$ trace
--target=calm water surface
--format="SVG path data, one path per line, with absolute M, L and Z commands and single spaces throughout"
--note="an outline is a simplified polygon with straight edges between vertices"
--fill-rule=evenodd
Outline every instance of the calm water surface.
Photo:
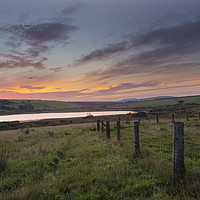
M 49 119 L 64 118 L 71 118 L 86 117 L 90 115 L 95 116 L 101 116 L 112 115 L 116 115 L 132 113 L 136 113 L 137 112 L 127 111 L 101 111 L 97 112 L 78 112 L 60 113 L 48 113 L 30 114 L 24 114 L 10 115 L 6 115 L 0 116 L 0 122 L 13 121 L 29 121 L 45 119 Z

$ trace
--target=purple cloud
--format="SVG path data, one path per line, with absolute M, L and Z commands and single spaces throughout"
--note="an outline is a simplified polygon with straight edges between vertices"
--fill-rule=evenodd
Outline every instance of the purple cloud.
M 69 21 L 65 20 L 59 22 L 54 20 L 50 22 L 32 23 L 12 25 L 7 24 L 0 28 L 0 32 L 6 33 L 8 37 L 7 45 L 12 48 L 10 51 L 13 55 L 9 54 L 9 60 L 4 61 L 0 62 L 0 68 L 9 68 L 24 67 L 31 66 L 39 69 L 44 68 L 43 63 L 45 61 L 44 58 L 41 58 L 41 53 L 45 53 L 51 48 L 58 44 L 62 45 L 66 45 L 67 40 L 70 38 L 70 33 L 78 29 L 78 27 L 73 25 Z M 68 9 L 72 11 L 78 9 L 78 5 L 76 9 L 76 6 Z M 38 61 L 32 60 L 34 58 L 38 58 Z M 28 47 L 24 52 L 27 45 Z M 65 14 L 60 13 L 63 15 Z
M 77 27 L 69 24 L 65 24 L 61 23 L 52 22 L 50 23 L 30 24 L 24 24 L 8 26 L 7 28 L 0 28 L 0 31 L 9 33 L 19 38 L 27 44 L 32 47 L 41 47 L 38 45 L 40 45 L 45 42 L 56 41 L 60 41 L 69 39 L 69 33 L 73 31 L 77 30 Z
M 8 60 L 1 62 L 0 60 L 0 68 L 20 68 L 29 67 L 33 67 L 37 69 L 44 69 L 43 61 L 44 63 L 47 59 L 46 57 L 39 60 L 40 61 L 34 62 L 33 60 L 29 60 L 21 57 L 12 55 L 8 55 L 0 53 L 0 57 L 1 57 L 5 59 L 6 59 Z
M 30 85 L 26 85 L 24 86 L 20 86 L 21 89 L 26 89 L 35 90 L 39 90 L 47 88 L 45 87 L 37 87 Z
M 126 50 L 127 48 L 127 43 L 128 42 L 124 41 L 116 44 L 109 44 L 108 47 L 106 47 L 102 49 L 98 49 L 93 51 L 89 54 L 88 55 L 84 55 L 81 59 L 79 59 L 75 65 L 80 65 L 88 62 L 95 61 L 99 61 L 99 60 L 107 58 L 113 55 L 114 54 L 122 52 Z
M 104 70 L 99 70 L 86 74 L 86 77 L 92 77 L 97 80 L 113 78 L 111 77 L 115 76 L 120 76 L 132 74 L 143 74 L 150 75 L 158 73 L 165 73 L 176 72 L 178 71 L 183 74 L 189 67 L 191 71 L 193 70 L 198 70 L 200 62 L 197 60 L 193 61 L 189 58 L 194 58 L 195 54 L 200 53 L 200 20 L 197 21 L 183 24 L 172 27 L 162 28 L 144 33 L 138 36 L 129 35 L 129 41 L 125 47 L 120 53 L 126 53 L 128 49 L 130 53 L 132 49 L 137 51 L 137 52 L 108 68 Z M 89 60 L 93 59 L 93 53 L 88 55 L 91 55 L 83 59 Z M 140 47 L 140 53 L 136 50 Z M 110 57 L 114 52 L 110 51 Z M 101 54 L 103 58 L 107 54 Z M 188 58 L 188 61 L 183 59 Z M 146 50 L 150 48 L 152 50 Z M 98 57 L 98 55 L 94 58 Z
M 128 89 L 148 87 L 148 89 L 133 90 L 132 93 L 134 94 L 142 92 L 159 91 L 169 89 L 187 88 L 200 86 L 200 84 L 187 85 L 177 86 L 173 86 L 159 87 L 153 88 L 154 86 L 158 86 L 162 84 L 158 82 L 145 82 L 143 83 L 137 84 L 131 83 L 127 83 L 119 84 L 118 86 L 104 90 L 100 90 L 92 93 L 90 92 L 87 93 L 83 90 L 76 91 L 56 92 L 50 92 L 30 93 L 21 93 L 9 91 L 0 91 L 1 98 L 4 99 L 34 99 L 55 100 L 62 100 L 66 101 L 77 100 L 91 100 L 96 97 L 103 98 L 113 95 L 119 94 L 121 95 L 126 94 L 130 94 L 130 92 L 124 91 L 124 89 Z

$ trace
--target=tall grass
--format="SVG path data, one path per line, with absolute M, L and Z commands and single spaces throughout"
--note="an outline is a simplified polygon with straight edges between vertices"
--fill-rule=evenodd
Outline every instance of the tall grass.
M 9 159 L 8 153 L 6 149 L 7 148 L 3 148 L 2 150 L 1 148 L 0 155 L 0 173 L 1 173 L 7 170 L 8 168 L 8 157 Z
M 111 124 L 111 139 L 107 139 L 105 133 L 96 132 L 95 124 L 72 125 L 68 126 L 48 127 L 36 128 L 28 134 L 24 134 L 19 130 L 0 132 L 1 149 L 6 149 L 1 155 L 5 167 L 2 169 L 0 183 L 0 199 L 4 200 L 19 199 L 27 200 L 32 199 L 63 199 L 70 200 L 74 199 L 79 200 L 90 199 L 94 200 L 105 199 L 113 200 L 136 199 L 199 199 L 200 195 L 200 173 L 199 169 L 200 163 L 200 147 L 199 142 L 200 130 L 199 121 L 197 119 L 186 122 L 185 129 L 185 160 L 186 174 L 185 181 L 175 186 L 173 185 L 172 176 L 172 126 L 171 122 L 165 122 L 155 123 L 155 120 L 141 121 L 140 132 L 140 138 L 141 154 L 137 157 L 134 152 L 133 122 L 128 123 L 122 121 L 123 127 L 121 130 L 121 142 L 117 141 L 115 123 Z

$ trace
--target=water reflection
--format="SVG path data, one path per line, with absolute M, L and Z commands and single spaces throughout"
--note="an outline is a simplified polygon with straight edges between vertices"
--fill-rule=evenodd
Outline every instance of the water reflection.
M 130 113 L 134 113 L 136 112 L 128 111 L 100 111 L 98 112 L 78 112 L 60 113 L 48 113 L 30 114 L 26 114 L 8 115 L 0 116 L 0 122 L 13 121 L 29 121 L 45 119 L 49 119 L 64 118 L 74 118 L 92 116 L 98 116 L 115 115 L 126 114 Z

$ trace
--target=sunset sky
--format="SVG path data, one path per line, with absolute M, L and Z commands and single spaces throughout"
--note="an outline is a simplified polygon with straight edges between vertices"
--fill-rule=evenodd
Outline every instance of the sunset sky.
M 200 0 L 194 0 L 0 0 L 0 99 L 42 99 L 72 101 L 93 101 L 104 100 L 113 101 L 129 98 L 141 98 L 157 96 L 179 96 L 200 95 Z

